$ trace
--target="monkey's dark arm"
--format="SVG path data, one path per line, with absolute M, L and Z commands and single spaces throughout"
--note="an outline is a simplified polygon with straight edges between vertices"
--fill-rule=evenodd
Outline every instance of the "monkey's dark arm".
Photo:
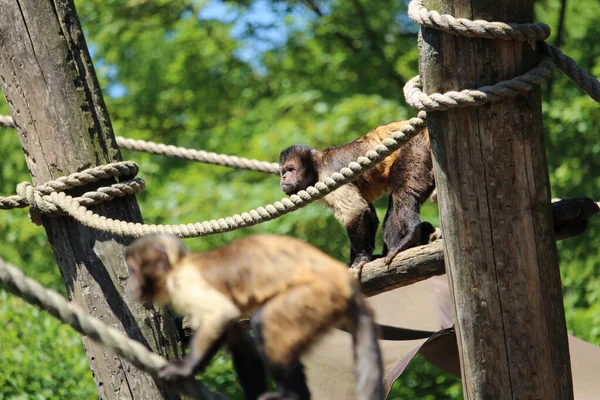
M 182 312 L 189 316 L 193 326 L 197 328 L 192 338 L 190 346 L 191 350 L 189 355 L 182 360 L 172 361 L 157 372 L 159 377 L 169 381 L 173 381 L 183 378 L 188 378 L 203 370 L 212 359 L 221 346 L 227 341 L 230 330 L 234 328 L 242 313 L 231 300 L 216 290 L 208 287 L 202 281 L 195 284 L 189 282 L 189 287 L 177 293 L 177 296 L 184 296 L 188 299 L 184 302 L 179 302 Z
M 224 343 L 226 339 L 226 333 L 221 334 L 219 338 L 211 343 L 206 349 L 200 350 L 195 344 L 200 341 L 202 341 L 200 332 L 196 332 L 192 338 L 192 348 L 190 355 L 181 360 L 175 360 L 171 361 L 157 372 L 159 377 L 168 381 L 175 381 L 181 379 L 190 377 L 201 371 L 208 365 L 219 349 Z

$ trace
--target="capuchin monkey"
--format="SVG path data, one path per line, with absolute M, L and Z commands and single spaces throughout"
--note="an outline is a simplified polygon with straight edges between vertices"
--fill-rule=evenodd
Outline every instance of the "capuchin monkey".
M 351 248 L 350 265 L 359 276 L 363 265 L 372 260 L 376 233 L 379 221 L 372 203 L 384 193 L 390 193 L 388 207 L 383 226 L 383 237 L 385 262 L 388 266 L 399 252 L 419 244 L 421 238 L 419 213 L 421 204 L 429 197 L 434 188 L 433 168 L 427 128 L 423 130 L 402 147 L 357 179 L 341 187 L 323 198 L 324 202 L 332 209 L 337 220 L 346 228 Z M 346 144 L 319 151 L 303 145 L 293 145 L 280 152 L 280 186 L 285 194 L 292 195 L 326 178 L 376 147 L 409 122 L 399 121 L 377 127 L 366 135 Z
M 378 328 L 360 290 L 359 283 L 347 267 L 309 244 L 293 238 L 274 235 L 249 236 L 213 250 L 195 254 L 188 253 L 180 239 L 169 235 L 149 235 L 136 240 L 126 251 L 126 261 L 131 271 L 126 288 L 136 299 L 161 303 L 171 303 L 178 312 L 188 317 L 195 331 L 189 356 L 180 361 L 172 361 L 159 371 L 159 377 L 171 381 L 192 376 L 201 371 L 224 343 L 228 346 L 246 399 L 256 399 L 267 390 L 263 359 L 278 387 L 278 393 L 260 399 L 310 399 L 300 357 L 315 340 L 329 328 L 343 322 L 353 338 L 357 391 L 359 400 L 383 400 L 382 381 L 382 365 L 378 339 Z M 388 327 L 383 328 L 398 329 L 387 334 L 413 339 L 431 336 L 431 332 Z M 256 345 L 237 322 L 245 315 L 250 315 Z

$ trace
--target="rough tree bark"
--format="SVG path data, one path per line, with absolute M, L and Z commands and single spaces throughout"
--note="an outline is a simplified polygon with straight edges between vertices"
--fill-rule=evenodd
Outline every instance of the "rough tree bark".
M 39 184 L 90 167 L 121 160 L 107 112 L 73 3 L 69 0 L 0 0 L 0 82 L 12 114 L 16 122 L 21 143 L 34 183 Z M 71 299 L 108 324 L 121 330 L 165 357 L 172 358 L 180 355 L 177 333 L 171 314 L 140 305 L 123 293 L 123 281 L 128 275 L 123 257 L 124 248 L 131 240 L 88 229 L 71 219 L 44 217 L 44 226 Z M 142 399 L 179 398 L 171 389 L 160 385 L 151 378 L 84 337 L 83 341 L 100 397 L 104 399 Z M 95 211 L 109 217 L 141 222 L 141 215 L 134 197 L 129 197 L 95 207 Z
M 444 241 L 446 266 L 455 305 L 457 335 L 461 359 L 464 394 L 468 399 L 573 399 L 569 354 L 556 247 L 553 239 L 549 181 L 543 139 L 540 92 L 537 88 L 532 93 L 476 108 L 429 113 L 428 123 L 435 162 L 435 170 Z M 519 75 L 534 66 L 539 59 L 529 43 L 459 37 L 429 29 L 423 29 L 420 53 L 420 62 L 425 94 L 480 87 Z M 517 23 L 532 22 L 534 0 L 431 0 L 424 3 L 428 9 L 463 18 Z

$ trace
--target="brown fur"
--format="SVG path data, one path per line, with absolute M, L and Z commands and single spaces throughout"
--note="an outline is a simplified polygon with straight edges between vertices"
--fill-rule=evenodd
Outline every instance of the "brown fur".
M 429 145 L 428 130 L 425 128 L 406 144 L 353 182 L 342 187 L 324 197 L 324 202 L 333 209 L 334 215 L 347 230 L 352 250 L 350 265 L 359 272 L 365 263 L 371 260 L 378 223 L 379 222 L 371 203 L 386 193 L 390 193 L 390 200 L 383 230 L 386 258 L 388 265 L 398 252 L 417 244 L 420 236 L 420 227 L 419 214 L 420 206 L 428 197 L 434 188 L 433 167 Z M 328 177 L 369 151 L 373 150 L 409 121 L 398 121 L 377 127 L 364 136 L 341 146 L 328 148 L 320 152 L 305 146 L 295 145 L 283 150 L 280 155 L 281 187 L 286 194 L 293 194 Z
M 381 399 L 381 362 L 377 340 L 376 329 L 357 282 L 345 266 L 307 243 L 289 237 L 266 235 L 247 237 L 208 252 L 193 254 L 181 251 L 181 241 L 175 237 L 164 235 L 151 235 L 135 241 L 127 251 L 126 259 L 131 271 L 129 287 L 139 287 L 137 294 L 154 292 L 150 298 L 171 302 L 177 311 L 189 317 L 196 332 L 193 340 L 191 355 L 185 360 L 168 364 L 158 375 L 168 380 L 191 375 L 209 362 L 205 359 L 216 351 L 215 347 L 242 316 L 254 314 L 253 323 L 263 353 L 276 379 L 278 378 L 285 395 L 293 393 L 302 400 L 309 397 L 299 359 L 300 355 L 328 328 L 334 326 L 342 319 L 349 319 L 361 368 L 356 372 L 361 383 L 359 398 L 365 400 Z

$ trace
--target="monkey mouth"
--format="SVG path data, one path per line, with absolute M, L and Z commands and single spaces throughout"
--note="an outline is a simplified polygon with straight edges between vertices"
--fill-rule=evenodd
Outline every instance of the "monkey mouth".
M 283 192 L 288 195 L 292 194 L 296 194 L 295 193 L 293 186 L 294 185 L 283 183 L 280 186 Z

